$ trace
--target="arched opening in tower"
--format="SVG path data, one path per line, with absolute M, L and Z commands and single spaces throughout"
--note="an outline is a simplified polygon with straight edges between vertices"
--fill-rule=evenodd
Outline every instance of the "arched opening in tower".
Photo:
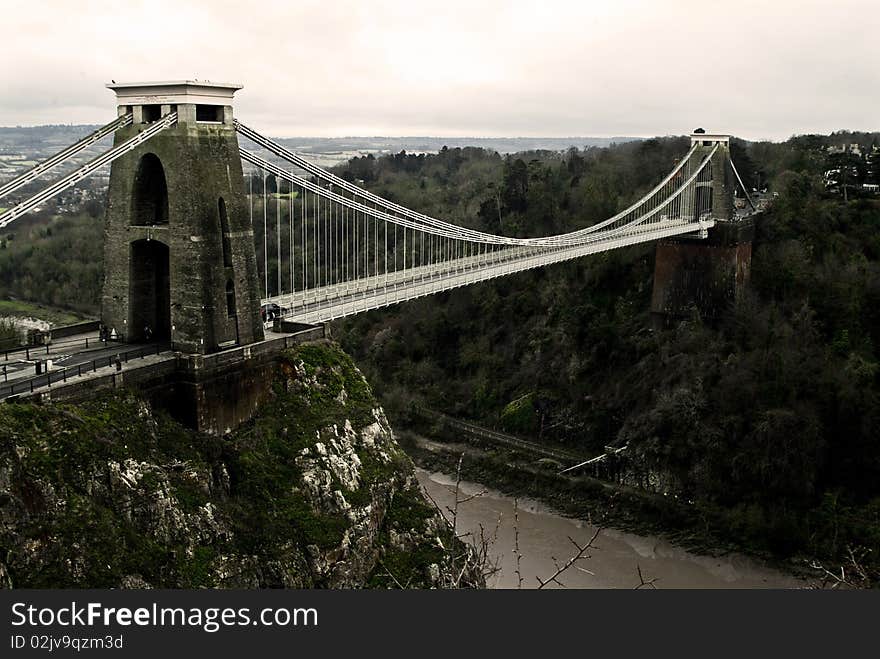
M 168 340 L 171 335 L 171 308 L 169 254 L 168 245 L 156 240 L 138 240 L 131 243 L 128 340 L 133 342 L 151 340 Z
M 139 226 L 161 225 L 168 223 L 168 196 L 165 173 L 160 160 L 155 154 L 149 153 L 140 158 L 135 178 L 132 202 L 132 224 Z

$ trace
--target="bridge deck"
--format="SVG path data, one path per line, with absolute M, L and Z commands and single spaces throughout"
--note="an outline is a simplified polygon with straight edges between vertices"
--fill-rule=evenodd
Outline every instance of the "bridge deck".
M 500 253 L 496 252 L 446 261 L 436 265 L 424 266 L 375 275 L 356 280 L 265 299 L 264 303 L 271 302 L 279 305 L 285 318 L 295 322 L 316 324 L 498 277 L 577 258 L 582 256 L 672 236 L 692 233 L 699 228 L 693 222 L 684 220 L 665 220 L 585 245 L 538 251 L 526 247 Z M 715 224 L 711 219 L 703 223 L 707 229 Z

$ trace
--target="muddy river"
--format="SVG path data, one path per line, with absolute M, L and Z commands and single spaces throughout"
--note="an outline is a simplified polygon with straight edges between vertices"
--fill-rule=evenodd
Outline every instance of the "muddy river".
M 597 537 L 586 559 L 579 561 L 558 578 L 568 588 L 635 588 L 642 581 L 653 581 L 655 588 L 800 588 L 809 585 L 806 580 L 783 573 L 744 555 L 728 554 L 718 557 L 699 555 L 673 545 L 663 539 L 604 528 Z M 582 545 L 591 539 L 596 528 L 585 522 L 560 515 L 537 501 L 520 499 L 517 504 L 518 523 L 514 525 L 514 499 L 489 488 L 486 493 L 460 505 L 458 515 L 459 532 L 479 533 L 481 524 L 488 536 L 495 536 L 489 554 L 497 559 L 500 569 L 489 581 L 492 588 L 517 588 L 514 528 L 518 529 L 522 588 L 534 588 L 539 585 L 537 577 L 546 580 L 556 571 L 554 559 L 563 564 L 577 552 L 569 537 Z M 443 509 L 454 504 L 454 477 L 440 473 L 430 473 L 421 469 L 416 471 L 420 483 Z M 476 483 L 463 481 L 460 487 L 460 499 L 487 489 Z

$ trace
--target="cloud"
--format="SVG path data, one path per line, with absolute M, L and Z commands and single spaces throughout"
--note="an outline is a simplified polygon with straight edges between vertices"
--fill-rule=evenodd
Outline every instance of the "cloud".
M 4 54 L 7 59 L 0 73 L 0 124 L 99 123 L 114 115 L 112 93 L 103 87 L 109 81 L 197 78 L 244 83 L 236 101 L 236 114 L 264 132 L 276 135 L 643 135 L 683 133 L 698 125 L 751 138 L 783 138 L 795 132 L 827 132 L 838 128 L 875 129 L 880 98 L 876 37 L 880 29 L 880 9 L 874 0 L 802 1 L 711 3 L 686 0 L 594 2 L 416 2 L 412 0 L 265 2 L 250 6 L 240 2 L 163 0 L 118 2 L 53 0 L 4 2 Z

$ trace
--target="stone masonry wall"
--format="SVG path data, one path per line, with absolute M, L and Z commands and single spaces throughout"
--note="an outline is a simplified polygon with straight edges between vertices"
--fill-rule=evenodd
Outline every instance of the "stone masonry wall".
M 132 317 L 129 284 L 132 242 L 144 239 L 161 241 L 170 248 L 171 341 L 183 352 L 210 353 L 222 344 L 237 343 L 242 345 L 263 339 L 253 235 L 248 216 L 237 136 L 232 126 L 221 124 L 180 123 L 161 132 L 139 147 L 114 162 L 111 173 L 105 231 L 105 279 L 102 300 L 102 320 L 110 327 L 115 327 L 125 340 L 138 338 L 141 329 L 129 327 Z M 168 193 L 168 224 L 155 226 L 133 225 L 135 181 L 141 157 L 153 153 L 162 164 Z M 221 196 L 225 203 L 228 219 L 232 267 L 224 267 L 219 205 Z M 226 286 L 230 279 L 234 282 L 236 317 L 227 315 Z M 117 144 L 146 128 L 147 124 L 135 124 L 119 131 L 115 138 Z
M 748 284 L 751 259 L 751 224 L 738 225 L 734 223 L 718 223 L 711 231 L 707 240 L 683 239 L 664 240 L 657 244 L 651 311 L 656 315 L 668 317 L 686 316 L 694 306 L 706 317 L 718 317 Z

